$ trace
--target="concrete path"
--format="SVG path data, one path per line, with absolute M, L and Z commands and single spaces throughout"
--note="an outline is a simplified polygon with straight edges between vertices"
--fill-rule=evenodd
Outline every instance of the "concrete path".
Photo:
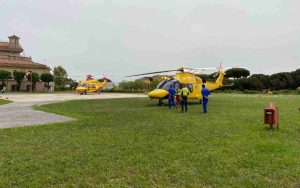
M 0 97 L 0 99 L 8 99 L 14 102 L 9 104 L 4 105 L 0 105 L 0 128 L 6 128 L 19 127 L 31 125 L 39 125 L 55 123 L 70 121 L 75 121 L 76 119 L 70 117 L 49 113 L 34 110 L 31 106 L 45 104 L 62 101 L 82 99 L 101 99 L 122 98 L 145 97 L 145 95 L 137 94 L 101 94 L 79 95 L 74 93 L 65 94 L 5 94 L 5 96 Z

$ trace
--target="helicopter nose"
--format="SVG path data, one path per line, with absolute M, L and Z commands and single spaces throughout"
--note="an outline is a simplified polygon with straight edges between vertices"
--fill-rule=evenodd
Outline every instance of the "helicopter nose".
M 148 96 L 152 99 L 162 99 L 169 95 L 168 91 L 161 89 L 156 89 L 148 93 Z

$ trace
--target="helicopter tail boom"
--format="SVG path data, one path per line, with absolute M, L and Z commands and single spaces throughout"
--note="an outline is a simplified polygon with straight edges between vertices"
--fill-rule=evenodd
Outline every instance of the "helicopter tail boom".
M 217 84 L 222 85 L 223 85 L 223 81 L 225 74 L 225 72 L 221 71 L 219 71 L 219 75 L 216 81 Z
M 223 85 L 223 81 L 225 74 L 222 70 L 221 72 L 220 70 L 219 75 L 216 81 L 215 82 L 211 82 L 207 81 L 205 84 L 208 89 L 211 90 L 215 90 L 221 88 Z

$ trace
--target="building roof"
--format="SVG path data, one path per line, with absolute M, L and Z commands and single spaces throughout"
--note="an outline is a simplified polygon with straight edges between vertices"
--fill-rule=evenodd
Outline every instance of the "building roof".
M 32 61 L 31 57 L 26 57 L 20 56 L 20 53 L 23 52 L 23 48 L 20 46 L 18 40 L 17 42 L 17 46 L 14 46 L 9 43 L 11 42 L 1 42 L 0 40 L 0 69 L 3 68 L 11 68 L 20 69 L 24 68 L 31 69 L 45 69 L 49 70 L 51 69 L 47 66 L 43 64 L 37 63 Z M 14 35 L 9 37 L 10 41 L 11 39 L 15 39 L 19 40 L 20 38 Z
M 8 51 L 20 53 L 23 52 L 23 48 L 20 46 L 21 47 L 16 47 L 10 46 L 8 42 L 0 42 L 0 51 Z
M 4 67 L 9 68 L 26 68 L 43 69 L 50 69 L 49 67 L 43 64 L 37 63 L 32 61 L 31 58 L 26 57 L 22 57 L 4 56 L 0 56 L 0 68 Z
M 20 39 L 18 36 L 14 35 L 7 37 L 10 38 Z
M 7 42 L 1 42 L 0 40 L 0 47 L 9 47 L 9 43 Z

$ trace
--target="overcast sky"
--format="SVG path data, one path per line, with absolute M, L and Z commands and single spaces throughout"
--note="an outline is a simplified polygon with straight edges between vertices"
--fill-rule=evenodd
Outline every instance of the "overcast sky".
M 224 66 L 237 66 L 246 67 L 253 73 L 264 73 L 268 74 L 281 71 L 290 71 L 300 67 L 300 0 L 295 0 L 0 0 L 0 40 L 7 40 L 8 36 L 15 34 L 21 38 L 21 44 L 25 50 L 25 56 L 31 56 L 37 62 L 46 64 L 52 68 L 58 65 L 65 67 L 70 76 L 84 76 L 90 73 L 99 77 L 105 74 L 115 81 L 123 80 L 125 75 L 176 68 L 181 66 L 192 67 L 217 67 L 221 60 Z

